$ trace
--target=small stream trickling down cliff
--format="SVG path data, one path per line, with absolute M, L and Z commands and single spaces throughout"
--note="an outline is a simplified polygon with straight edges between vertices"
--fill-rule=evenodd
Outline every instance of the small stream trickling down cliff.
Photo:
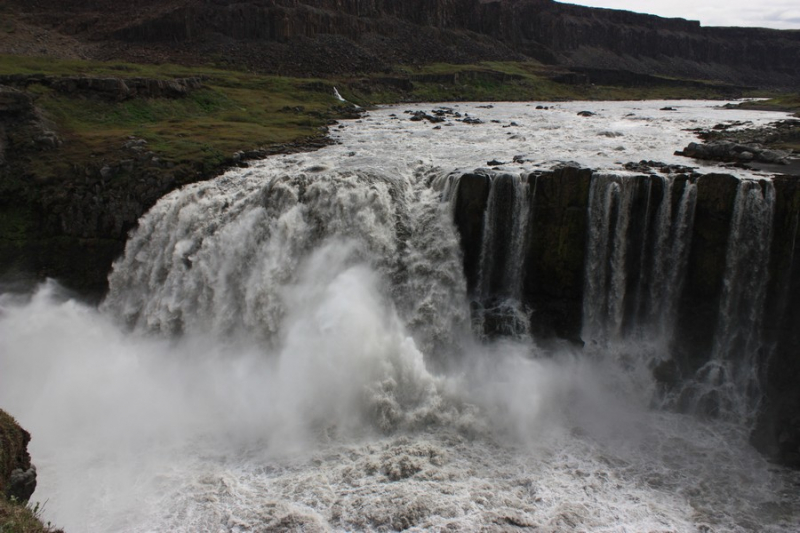
M 775 250 L 793 249 L 796 232 L 775 224 L 791 217 L 800 189 L 786 180 L 684 171 L 638 174 L 610 169 L 605 134 L 599 173 L 575 163 L 476 171 L 475 154 L 463 149 L 468 170 L 397 157 L 409 145 L 421 150 L 388 116 L 345 133 L 341 145 L 312 154 L 272 158 L 169 194 L 140 220 L 110 278 L 110 293 L 99 310 L 77 304 L 51 283 L 29 297 L 0 296 L 0 401 L 34 434 L 32 449 L 49 515 L 56 523 L 80 531 L 413 530 L 477 530 L 524 526 L 549 531 L 792 531 L 800 514 L 796 473 L 770 465 L 747 443 L 755 415 L 772 392 L 763 365 L 786 345 L 785 327 L 766 328 L 768 313 L 779 327 L 794 306 L 782 296 L 795 280 L 794 262 L 778 260 Z M 627 123 L 622 108 L 615 109 L 617 124 L 642 151 L 656 138 L 650 127 Z M 471 134 L 460 124 L 451 126 L 458 138 L 491 137 L 493 125 Z M 446 143 L 426 143 L 433 159 Z

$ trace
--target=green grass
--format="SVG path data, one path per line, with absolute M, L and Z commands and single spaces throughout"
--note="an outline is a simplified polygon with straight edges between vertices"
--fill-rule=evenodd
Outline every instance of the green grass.
M 0 499 L 0 533 L 54 533 L 62 531 L 55 528 L 49 523 L 45 524 L 41 519 L 41 506 L 38 504 L 28 505 L 24 505 Z
M 212 168 L 235 152 L 322 135 L 320 128 L 339 115 L 335 108 L 340 103 L 333 97 L 332 82 L 256 75 L 244 72 L 170 65 L 145 65 L 122 63 L 107 63 L 10 56 L 0 56 L 0 74 L 42 74 L 50 76 L 69 76 L 84 75 L 168 79 L 179 77 L 203 76 L 203 88 L 192 92 L 184 98 L 135 98 L 120 102 L 60 94 L 42 85 L 33 85 L 28 89 L 37 96 L 36 104 L 56 126 L 65 143 L 53 157 L 32 163 L 37 173 L 56 175 L 69 165 L 117 154 L 130 135 L 148 140 L 148 149 L 164 160 Z M 292 110 L 298 106 L 303 108 L 302 114 Z
M 533 62 L 482 62 L 468 65 L 434 64 L 417 67 L 401 66 L 388 73 L 347 80 L 343 84 L 345 90 L 340 89 L 344 96 L 362 105 L 403 102 L 492 101 L 540 101 L 674 99 L 727 98 L 721 86 L 699 82 L 699 86 L 676 86 L 673 79 L 663 78 L 664 84 L 645 87 L 627 87 L 584 84 L 568 84 L 556 82 L 551 78 L 566 72 Z M 381 78 L 392 78 L 408 80 L 413 84 L 413 90 L 401 91 L 386 83 L 381 82 Z
M 794 112 L 795 116 L 800 117 L 800 93 L 796 94 L 785 94 L 776 96 L 767 100 L 743 102 L 740 106 L 745 109 L 765 110 L 778 111 Z

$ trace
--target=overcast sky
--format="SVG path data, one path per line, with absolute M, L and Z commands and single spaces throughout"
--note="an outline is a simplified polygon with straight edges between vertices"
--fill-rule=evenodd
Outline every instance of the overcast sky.
M 558 0 L 563 2 L 598 7 L 627 10 L 658 15 L 664 17 L 678 17 L 693 20 L 699 20 L 703 26 L 739 26 L 766 27 L 784 29 L 800 29 L 800 0 L 638 0 Z

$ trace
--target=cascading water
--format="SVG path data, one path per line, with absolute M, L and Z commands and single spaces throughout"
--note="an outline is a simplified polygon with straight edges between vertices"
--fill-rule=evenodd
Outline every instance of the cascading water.
M 457 346 L 454 336 L 466 319 L 462 304 L 466 292 L 459 270 L 459 250 L 457 237 L 436 192 L 427 185 L 434 176 L 419 175 L 393 179 L 362 172 L 320 172 L 290 176 L 236 176 L 190 187 L 168 197 L 142 219 L 138 232 L 128 242 L 125 256 L 115 265 L 104 310 L 140 329 L 179 333 L 245 334 L 271 343 L 280 331 L 286 310 L 284 290 L 294 280 L 305 258 L 321 246 L 333 240 L 350 250 L 348 263 L 368 265 L 390 282 L 387 291 L 407 326 L 418 335 L 418 339 L 427 349 Z
M 633 181 L 621 179 L 615 176 L 606 176 L 600 175 L 593 178 L 589 202 L 590 220 L 590 229 L 587 257 L 587 270 L 584 300 L 584 312 L 583 337 L 586 341 L 602 343 L 609 338 L 615 339 L 621 335 L 626 289 L 626 283 L 627 232 L 630 219 L 630 211 L 634 192 Z
M 583 341 L 601 345 L 630 338 L 660 343 L 664 350 L 671 337 L 688 260 L 697 192 L 696 184 L 683 177 L 678 185 L 674 176 L 632 177 L 597 175 L 593 178 L 589 204 L 590 231 L 588 236 L 584 300 Z
M 720 306 L 712 353 L 709 362 L 699 369 L 694 380 L 689 381 L 684 392 L 691 397 L 691 410 L 728 418 L 738 422 L 753 423 L 761 398 L 759 383 L 759 362 L 768 358 L 763 340 L 762 324 L 769 276 L 769 264 L 775 201 L 775 188 L 770 180 L 740 180 L 731 222 Z
M 521 291 L 529 212 L 533 199 L 529 197 L 529 186 L 527 180 L 520 175 L 503 174 L 492 177 L 483 222 L 483 234 L 475 299 L 479 307 L 474 314 L 475 330 L 480 334 L 489 332 L 494 335 L 525 337 L 530 335 L 528 325 L 529 317 L 522 301 Z
M 76 303 L 50 283 L 26 299 L 0 294 L 0 402 L 32 432 L 31 452 L 40 470 L 38 494 L 49 499 L 46 516 L 71 531 L 477 531 L 528 527 L 544 531 L 794 531 L 800 511 L 794 474 L 770 466 L 750 448 L 740 426 L 651 408 L 652 372 L 630 373 L 631 360 L 638 357 L 646 368 L 663 355 L 673 334 L 692 244 L 699 185 L 693 176 L 625 176 L 571 173 L 559 189 L 547 175 L 519 170 L 465 172 L 441 169 L 414 159 L 427 149 L 455 169 L 447 154 L 471 157 L 475 134 L 490 132 L 460 122 L 437 131 L 413 122 L 418 137 L 401 136 L 401 124 L 388 109 L 352 128 L 354 136 L 314 154 L 270 159 L 167 195 L 140 222 L 110 278 L 110 294 L 99 310 Z M 729 377 L 740 379 L 761 325 L 747 302 L 763 302 L 774 190 L 769 182 L 743 181 L 739 187 L 727 261 L 718 336 L 736 336 L 736 342 L 715 344 L 713 358 L 731 362 Z M 527 329 L 534 284 L 530 256 L 547 242 L 562 246 L 576 234 L 585 239 L 584 336 L 589 349 L 560 345 L 542 352 Z M 612 140 L 574 110 L 554 110 L 524 131 L 542 140 L 579 131 L 601 141 L 590 152 L 608 151 L 616 161 L 620 136 Z M 470 300 L 510 302 L 515 314 L 488 316 L 497 335 L 472 335 Z M 652 146 L 653 128 L 627 117 L 635 103 L 619 108 L 614 124 L 627 145 Z M 535 240 L 543 219 L 555 217 L 551 199 L 566 199 L 555 240 Z M 485 193 L 474 218 L 459 221 L 463 188 Z M 510 113 L 522 131 L 528 109 L 501 106 L 470 109 L 470 113 Z M 464 242 L 463 228 L 481 230 L 479 242 Z M 440 153 L 431 136 L 453 131 Z M 452 148 L 458 134 L 469 140 L 465 148 Z M 469 258 L 478 266 L 472 275 L 464 271 Z M 469 245 L 480 252 L 467 258 Z

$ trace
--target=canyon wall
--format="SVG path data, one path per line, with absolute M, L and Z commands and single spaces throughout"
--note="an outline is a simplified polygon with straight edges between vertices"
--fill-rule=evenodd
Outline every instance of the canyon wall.
M 93 53 L 99 58 L 191 62 L 222 61 L 270 72 L 301 74 L 327 74 L 384 70 L 397 63 L 472 62 L 483 60 L 533 60 L 560 67 L 606 69 L 693 79 L 713 80 L 746 86 L 797 87 L 800 83 L 800 32 L 764 29 L 701 27 L 698 22 L 558 3 L 548 0 L 446 0 L 401 2 L 385 0 L 176 0 L 161 2 L 143 0 L 123 6 L 109 0 L 97 0 L 64 6 L 53 0 L 43 0 L 35 4 L 12 0 L 31 22 L 89 42 L 102 43 Z

